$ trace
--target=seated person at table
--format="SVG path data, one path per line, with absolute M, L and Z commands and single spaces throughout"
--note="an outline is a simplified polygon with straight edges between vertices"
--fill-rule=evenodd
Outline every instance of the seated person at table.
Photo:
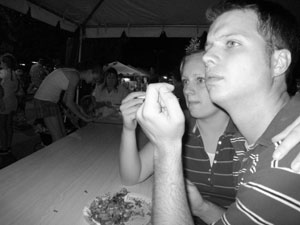
M 52 140 L 55 141 L 65 136 L 66 133 L 60 109 L 58 103 L 59 102 L 61 93 L 65 91 L 64 101 L 64 105 L 74 114 L 80 119 L 86 122 L 90 122 L 93 121 L 93 117 L 86 115 L 79 105 L 76 104 L 75 99 L 75 94 L 79 81 L 83 80 L 87 83 L 91 83 L 97 80 L 100 76 L 102 72 L 101 68 L 99 66 L 95 66 L 95 67 L 78 71 L 73 68 L 60 68 L 55 70 L 45 77 L 40 86 L 34 96 L 34 104 L 37 118 L 43 118 L 44 122 L 46 126 L 49 130 L 51 134 Z
M 104 78 L 104 82 L 96 85 L 92 95 L 94 96 L 96 104 L 96 115 L 102 117 L 108 116 L 114 114 L 118 115 L 119 107 L 123 99 L 128 95 L 129 91 L 123 85 L 119 85 L 118 79 L 118 75 L 117 71 L 113 68 L 109 68 L 105 71 Z
M 191 181 L 190 185 L 196 186 L 205 199 L 218 205 L 225 208 L 235 201 L 237 187 L 236 178 L 232 176 L 233 168 L 233 158 L 237 151 L 244 151 L 244 149 L 235 149 L 232 143 L 240 142 L 244 144 L 245 140 L 241 135 L 229 117 L 228 114 L 211 102 L 205 83 L 205 68 L 202 59 L 203 51 L 193 51 L 185 56 L 181 63 L 181 77 L 183 84 L 183 91 L 189 113 L 186 118 L 188 123 L 183 141 L 183 162 L 185 177 Z M 123 129 L 120 150 L 120 173 L 123 184 L 132 185 L 142 181 L 149 177 L 153 172 L 153 158 L 154 146 L 150 141 L 139 151 L 137 145 L 135 129 L 137 125 L 136 116 L 136 112 L 144 101 L 137 96 L 145 96 L 144 92 L 133 92 L 124 99 L 120 108 L 123 116 Z M 195 218 L 198 224 L 205 224 L 204 222 L 200 222 L 199 218 Z M 191 208 L 195 213 L 198 209 Z

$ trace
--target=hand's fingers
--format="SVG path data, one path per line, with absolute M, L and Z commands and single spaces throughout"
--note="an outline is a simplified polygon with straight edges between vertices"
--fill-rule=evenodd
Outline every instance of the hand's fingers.
M 127 102 L 126 107 L 129 108 L 136 106 L 140 106 L 142 103 L 143 105 L 144 99 L 137 98 L 135 99 L 130 100 L 132 101 Z
M 144 105 L 146 104 L 142 104 L 139 108 L 136 113 L 136 119 L 141 126 L 143 127 L 143 124 L 141 122 L 142 118 L 142 114 L 144 110 Z
M 290 132 L 288 136 L 283 140 L 281 144 L 277 145 L 273 154 L 273 158 L 277 160 L 279 160 L 283 158 L 290 150 L 298 144 L 299 140 L 299 136 L 300 134 L 297 132 L 292 132 L 294 131 Z
M 291 167 L 295 172 L 300 173 L 300 152 L 295 159 L 293 161 Z
M 148 113 L 146 114 L 150 116 L 154 113 L 156 114 L 161 111 L 161 104 L 157 101 L 159 100 L 160 92 L 164 93 L 165 92 L 171 92 L 174 88 L 174 86 L 166 83 L 155 83 L 157 84 L 152 84 L 148 86 L 146 94 L 146 97 L 143 109 L 143 113 Z
M 185 180 L 186 184 L 191 185 L 193 184 L 189 179 L 185 178 Z
M 180 106 L 177 97 L 169 90 L 171 89 L 165 88 L 164 86 L 162 87 L 161 87 L 159 91 L 160 91 L 160 98 L 166 108 L 167 108 L 168 114 L 171 117 L 178 117 L 178 112 L 182 112 L 181 107 Z M 183 113 L 182 113 L 182 117 L 183 117 Z
M 273 158 L 277 160 L 279 160 L 283 158 L 299 141 L 300 133 L 300 117 L 299 117 L 283 131 L 279 134 L 275 136 L 272 138 L 272 142 L 275 144 L 276 148 L 273 154 Z M 278 142 L 279 144 L 279 145 L 277 144 Z
M 141 96 L 145 96 L 146 93 L 144 92 L 133 92 L 131 93 L 127 96 L 127 97 L 122 100 L 122 104 L 127 103 L 125 102 L 131 101 L 131 100 Z
M 136 99 L 132 100 L 123 105 L 121 105 L 120 110 L 123 113 L 121 114 L 125 113 L 125 115 L 127 111 L 132 111 L 130 110 L 135 109 L 137 110 L 143 103 L 143 99 Z
M 272 142 L 275 143 L 282 140 L 286 138 L 293 129 L 299 125 L 300 127 L 300 115 L 295 121 L 286 128 L 283 131 L 272 138 Z
M 132 93 L 124 99 L 123 100 L 121 105 L 120 108 L 126 108 L 139 103 L 141 104 L 145 101 L 143 100 L 145 99 L 141 98 L 138 97 L 145 96 L 145 92 L 134 92 L 136 93 Z
M 123 117 L 133 116 L 132 115 L 135 117 L 136 117 L 136 113 L 138 109 L 139 109 L 141 105 L 137 105 L 137 106 L 132 107 L 126 110 L 126 113 L 125 111 L 123 115 L 122 113 Z

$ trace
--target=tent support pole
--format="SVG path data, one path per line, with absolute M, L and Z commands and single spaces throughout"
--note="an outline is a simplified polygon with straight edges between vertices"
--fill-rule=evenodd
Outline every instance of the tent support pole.
M 79 42 L 78 57 L 78 63 L 81 63 L 82 59 L 82 51 L 83 35 L 83 29 L 84 28 L 80 27 L 79 32 Z M 75 100 L 78 105 L 79 102 L 79 92 L 81 84 L 81 81 L 79 81 L 79 84 L 76 89 L 76 96 Z
M 82 62 L 81 61 L 82 55 L 82 49 L 83 35 L 83 29 L 84 28 L 80 27 L 79 32 L 79 42 L 78 57 L 78 63 Z
M 104 1 L 105 0 L 99 0 L 99 1 L 88 16 L 87 17 L 82 24 L 84 27 L 85 27 L 87 23 L 94 14 L 95 12 L 101 5 Z

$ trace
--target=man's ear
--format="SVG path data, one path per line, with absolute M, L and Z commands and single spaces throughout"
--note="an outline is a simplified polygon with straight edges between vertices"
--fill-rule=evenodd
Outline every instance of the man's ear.
M 275 50 L 275 52 L 273 54 L 273 76 L 275 77 L 279 76 L 284 75 L 284 74 L 288 69 L 290 65 L 292 59 L 291 58 L 291 53 L 289 50 L 285 49 L 281 49 L 279 50 Z

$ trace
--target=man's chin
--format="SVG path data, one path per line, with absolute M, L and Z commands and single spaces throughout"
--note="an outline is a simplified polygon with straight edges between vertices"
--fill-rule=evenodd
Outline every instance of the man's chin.
M 209 90 L 209 95 L 212 102 L 220 106 L 222 106 L 223 103 L 228 101 L 229 100 L 228 95 L 227 97 L 225 93 L 221 94 L 223 93 L 220 93 L 220 91 L 212 90 L 210 92 Z

